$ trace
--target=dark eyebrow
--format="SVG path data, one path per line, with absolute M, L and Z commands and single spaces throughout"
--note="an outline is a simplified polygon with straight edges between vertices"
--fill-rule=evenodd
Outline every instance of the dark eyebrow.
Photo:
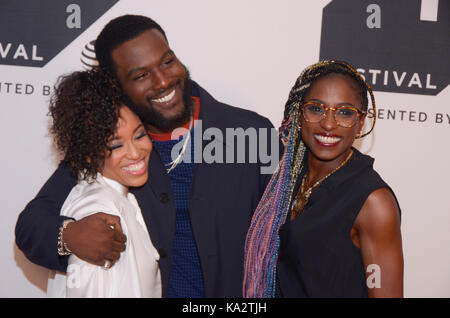
M 170 49 L 169 50 L 165 52 L 162 56 L 160 60 L 162 60 L 167 56 L 173 54 L 171 55 L 175 55 L 173 51 Z
M 316 99 L 312 99 L 308 100 L 305 100 L 305 102 L 313 102 L 321 104 L 326 105 L 324 102 Z
M 141 123 L 133 130 L 133 134 L 137 132 L 135 131 L 137 131 L 142 127 L 144 127 L 145 128 L 143 124 Z M 113 136 L 110 140 L 109 138 L 109 142 L 116 141 L 114 140 L 118 140 L 120 139 L 116 137 L 118 136 Z
M 145 128 L 143 124 L 141 123 L 134 129 L 133 133 L 134 133 L 140 129 L 142 127 L 144 127 Z
M 359 108 L 358 107 L 348 102 L 341 102 L 343 103 L 338 103 L 337 105 L 338 107 L 343 106 L 350 106 L 355 108 Z M 328 107 L 328 105 L 322 101 L 320 100 L 315 99 L 311 99 L 304 102 L 315 102 L 323 105 Z
M 144 66 L 140 66 L 135 68 L 134 68 L 130 70 L 127 74 L 127 78 L 131 77 L 133 74 L 139 71 L 146 69 L 146 67 Z M 173 51 L 170 49 L 167 51 L 161 56 L 160 61 L 161 61 L 167 57 L 169 55 L 175 55 Z

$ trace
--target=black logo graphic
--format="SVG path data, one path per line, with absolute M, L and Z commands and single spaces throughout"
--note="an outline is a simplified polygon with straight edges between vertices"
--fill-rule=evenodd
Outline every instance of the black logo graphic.
M 97 58 L 96 60 L 95 49 L 95 41 L 92 41 L 87 44 L 84 47 L 81 53 L 81 56 L 80 60 L 83 65 L 83 67 L 87 70 L 91 69 L 91 68 L 99 65 Z
M 0 17 L 0 64 L 39 67 L 43 67 L 90 26 L 102 15 L 114 5 L 119 0 L 76 0 L 41 0 L 37 1 L 19 0 L 3 0 L 1 4 Z
M 343 59 L 355 66 L 376 91 L 382 91 L 429 95 L 436 95 L 448 86 L 450 75 L 450 60 L 449 56 L 450 48 L 449 34 L 450 26 L 450 1 L 408 0 L 334 0 L 323 9 L 320 55 L 320 59 Z

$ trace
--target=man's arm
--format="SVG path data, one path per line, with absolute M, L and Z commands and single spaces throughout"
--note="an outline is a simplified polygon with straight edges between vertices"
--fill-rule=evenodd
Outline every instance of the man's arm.
M 57 247 L 59 230 L 66 217 L 60 216 L 60 211 L 63 204 L 71 190 L 76 184 L 76 180 L 70 174 L 68 163 L 62 162 L 56 171 L 45 184 L 37 195 L 25 208 L 19 216 L 16 226 L 16 244 L 32 262 L 50 269 L 54 269 L 65 272 L 67 266 L 68 256 L 59 256 Z M 120 257 L 120 253 L 125 249 L 126 238 L 121 229 L 119 217 L 103 213 L 97 213 L 69 224 L 63 233 L 64 242 L 69 249 L 81 259 L 93 264 L 102 266 L 107 259 L 113 263 Z

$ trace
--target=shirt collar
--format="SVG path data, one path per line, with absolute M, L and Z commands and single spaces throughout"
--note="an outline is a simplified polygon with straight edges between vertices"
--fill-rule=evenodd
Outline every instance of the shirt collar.
M 122 195 L 126 197 L 128 193 L 128 187 L 125 186 L 118 182 L 118 181 L 110 179 L 98 173 L 97 177 L 98 181 L 100 177 L 104 182 L 105 184 L 119 192 Z

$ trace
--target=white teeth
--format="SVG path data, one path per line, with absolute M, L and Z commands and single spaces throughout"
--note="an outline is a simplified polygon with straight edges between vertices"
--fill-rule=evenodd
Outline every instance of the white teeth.
M 157 99 L 152 99 L 152 102 L 161 103 L 165 103 L 169 101 L 174 97 L 175 93 L 175 89 L 173 89 L 172 92 L 167 95 Z
M 326 144 L 333 144 L 338 142 L 342 139 L 339 137 L 324 136 L 320 135 L 314 135 L 315 138 L 320 142 Z
M 126 171 L 137 171 L 141 170 L 144 166 L 145 164 L 144 160 L 142 160 L 137 163 L 133 164 L 132 164 L 126 167 L 121 168 Z

